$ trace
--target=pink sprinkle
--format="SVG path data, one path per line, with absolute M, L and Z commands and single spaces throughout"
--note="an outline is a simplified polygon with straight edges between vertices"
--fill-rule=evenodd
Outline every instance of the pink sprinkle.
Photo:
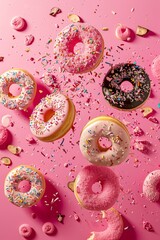
M 30 35 L 25 36 L 25 45 L 28 46 L 32 44 L 34 40 L 34 36 L 30 34 Z
M 132 7 L 131 12 L 134 12 L 135 8 L 133 8 Z

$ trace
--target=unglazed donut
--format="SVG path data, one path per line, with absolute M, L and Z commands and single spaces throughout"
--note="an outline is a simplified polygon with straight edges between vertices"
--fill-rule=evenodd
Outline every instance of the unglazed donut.
M 57 62 L 60 64 L 61 68 L 71 73 L 82 73 L 90 71 L 96 68 L 102 60 L 104 48 L 104 42 L 102 37 L 100 33 L 97 29 L 92 26 L 87 25 L 82 23 L 75 23 L 67 26 L 59 33 L 55 41 L 54 48 L 54 54 Z M 84 46 L 84 51 L 81 53 L 75 53 L 74 50 L 74 46 L 78 43 L 82 43 Z
M 111 208 L 106 211 L 102 211 L 102 219 L 106 219 L 107 221 L 107 229 L 101 232 L 91 232 L 91 236 L 86 240 L 119 240 L 121 238 L 123 231 L 124 223 L 123 225 L 123 220 L 121 216 L 117 210 L 113 208 Z
M 135 64 L 126 63 L 124 64 L 119 64 L 114 66 L 109 70 L 104 79 L 102 86 L 102 90 L 105 98 L 109 103 L 111 106 L 122 110 L 130 110 L 135 109 L 141 106 L 148 99 L 150 92 L 150 80 L 144 69 Z M 121 84 L 126 81 L 127 81 L 132 84 L 133 88 L 131 91 L 126 92 L 121 89 Z
M 0 102 L 6 107 L 10 109 L 26 110 L 29 107 L 33 100 L 35 96 L 36 92 L 36 83 L 32 75 L 26 71 L 21 69 L 12 69 L 10 70 L 5 72 L 1 75 L 0 76 Z M 21 92 L 19 96 L 13 96 L 9 91 L 9 89 L 12 84 L 17 84 L 20 86 L 21 90 Z
M 143 186 L 143 193 L 147 199 L 151 201 L 152 202 L 156 202 L 160 200 L 160 191 L 158 187 L 159 187 L 160 181 L 160 170 L 156 170 L 148 174 L 144 181 Z
M 78 174 L 75 180 L 74 187 L 74 193 L 76 198 L 81 206 L 89 210 L 104 210 L 108 209 L 113 206 L 117 199 L 119 194 L 120 188 L 118 179 L 114 172 L 110 169 L 106 167 L 102 166 L 89 165 L 89 166 L 84 167 Z M 102 187 L 102 191 L 99 193 L 94 193 L 92 189 L 92 186 L 98 182 L 100 183 Z
M 99 116 L 89 121 L 83 129 L 80 138 L 80 149 L 82 153 L 88 160 L 89 161 L 94 164 L 99 165 L 111 166 L 119 164 L 125 160 L 129 153 L 130 145 L 130 138 L 129 133 L 125 125 L 117 119 L 114 118 L 109 116 Z M 111 147 L 107 148 L 103 148 L 99 143 L 99 139 L 103 137 L 108 139 L 111 143 Z
M 10 202 L 19 207 L 30 207 L 38 203 L 43 196 L 45 189 L 46 183 L 45 185 L 45 180 L 43 176 L 38 170 L 31 166 L 25 165 L 21 165 L 11 170 L 6 177 L 4 185 L 4 191 L 5 195 L 8 199 Z M 18 190 L 18 186 L 20 182 L 24 181 L 24 180 L 28 181 L 30 183 L 31 187 L 29 191 L 27 192 L 21 192 Z
M 48 142 L 53 141 L 62 137 L 69 131 L 73 124 L 73 123 L 75 116 L 75 109 L 74 105 L 70 99 L 64 95 L 60 93 L 55 93 L 48 95 L 44 98 L 40 100 L 42 101 L 36 106 L 31 115 L 30 120 L 30 127 L 32 134 L 42 141 L 46 141 Z

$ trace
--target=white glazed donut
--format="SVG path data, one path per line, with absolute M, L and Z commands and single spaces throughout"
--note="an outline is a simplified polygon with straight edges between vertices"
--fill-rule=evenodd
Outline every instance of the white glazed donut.
M 54 48 L 54 53 L 56 60 L 65 71 L 72 73 L 82 73 L 87 72 L 92 70 L 98 66 L 103 56 L 104 46 L 104 42 L 102 37 L 100 33 L 97 29 L 92 26 L 87 25 L 83 23 L 74 23 L 65 27 L 58 35 L 55 41 Z M 84 46 L 84 51 L 81 53 L 75 53 L 74 50 L 74 46 L 79 42 L 83 44 Z
M 160 190 L 158 189 L 157 188 L 160 183 L 160 170 L 156 170 L 148 174 L 144 181 L 143 186 L 143 193 L 147 199 L 151 201 L 152 202 L 156 202 L 160 200 Z
M 31 166 L 23 165 L 21 165 L 11 170 L 6 177 L 4 185 L 4 191 L 5 195 L 8 199 L 10 202 L 19 207 L 30 207 L 38 203 L 43 196 L 45 189 L 46 183 L 45 185 L 45 180 L 43 176 L 38 170 Z M 30 182 L 31 187 L 29 191 L 27 192 L 20 192 L 18 189 L 18 185 L 22 180 L 26 180 Z
M 95 118 L 88 122 L 86 126 L 83 129 L 80 138 L 80 149 L 82 153 L 90 162 L 94 164 L 99 165 L 111 166 L 119 164 L 123 161 L 125 160 L 129 153 L 130 143 L 130 137 L 127 129 L 123 123 L 116 119 L 112 117 L 108 116 L 101 116 L 96 118 Z M 108 148 L 104 148 L 100 146 L 99 141 L 102 137 L 106 138 L 110 141 L 111 141 L 112 146 Z
M 54 94 L 47 95 L 45 98 L 41 99 L 41 101 L 35 108 L 30 118 L 30 129 L 34 136 L 43 141 L 53 141 L 62 137 L 69 131 L 73 124 L 73 123 L 75 116 L 75 109 L 74 105 L 70 99 L 64 95 L 60 93 L 52 93 Z
M 102 219 L 106 219 L 107 221 L 107 226 L 106 230 L 105 230 L 101 232 L 91 232 L 91 236 L 86 240 L 119 240 L 121 238 L 123 231 L 124 223 L 123 225 L 123 220 L 121 216 L 117 210 L 113 208 L 111 208 L 106 211 L 102 211 Z
M 1 75 L 0 76 L 0 102 L 6 107 L 10 109 L 26 110 L 29 107 L 33 100 L 35 96 L 36 92 L 36 83 L 32 75 L 26 71 L 21 69 L 12 69 L 10 70 L 5 72 Z M 15 97 L 10 94 L 9 89 L 12 84 L 17 84 L 21 87 L 21 91 L 20 95 Z

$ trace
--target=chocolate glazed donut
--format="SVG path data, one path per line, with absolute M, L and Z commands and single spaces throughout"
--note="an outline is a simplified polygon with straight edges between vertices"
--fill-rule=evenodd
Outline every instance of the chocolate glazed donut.
M 137 108 L 141 106 L 148 98 L 150 94 L 150 80 L 144 69 L 143 69 L 135 64 L 127 63 L 123 64 L 119 64 L 112 67 L 108 72 L 105 77 L 102 85 L 102 89 L 105 99 L 108 101 L 110 105 L 116 108 L 123 110 L 132 110 Z M 126 81 L 127 81 L 132 84 L 133 88 L 131 91 L 126 92 L 121 89 L 121 84 Z

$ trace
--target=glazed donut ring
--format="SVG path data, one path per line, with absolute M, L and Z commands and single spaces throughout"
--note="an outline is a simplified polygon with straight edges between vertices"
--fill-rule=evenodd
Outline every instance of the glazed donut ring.
M 26 110 L 30 105 L 35 97 L 36 91 L 37 86 L 35 81 L 32 75 L 25 70 L 21 69 L 12 69 L 10 70 L 5 72 L 1 75 L 0 76 L 0 102 L 6 107 L 10 109 Z M 9 89 L 12 84 L 18 84 L 21 88 L 21 92 L 19 96 L 12 96 L 12 95 L 9 91 Z
M 54 48 L 54 53 L 57 63 L 59 63 L 62 69 L 66 70 L 67 72 L 74 73 L 82 73 L 90 71 L 96 68 L 99 64 L 102 59 L 103 55 L 104 47 L 104 42 L 102 37 L 100 33 L 97 29 L 92 26 L 87 25 L 82 23 L 75 23 L 67 26 L 59 33 L 55 41 Z M 81 53 L 75 53 L 74 50 L 74 46 L 78 43 L 82 43 L 84 46 L 84 51 Z
M 74 105 L 70 99 L 64 95 L 60 93 L 55 93 L 48 95 L 44 98 L 40 100 L 42 101 L 36 106 L 31 115 L 30 120 L 30 129 L 33 135 L 37 137 L 39 140 L 49 142 L 53 141 L 62 137 L 69 131 L 73 124 L 73 123 L 75 116 L 75 109 Z
M 143 186 L 143 193 L 147 199 L 151 201 L 152 202 L 158 202 L 160 199 L 160 192 L 158 188 L 158 186 L 160 183 L 160 170 L 156 170 L 148 174 L 144 181 Z
M 46 183 L 45 185 L 45 180 L 43 176 L 38 170 L 31 166 L 23 165 L 21 165 L 11 170 L 6 177 L 4 185 L 4 191 L 5 195 L 8 199 L 10 202 L 19 207 L 30 207 L 37 204 L 43 196 L 45 189 Z M 26 180 L 30 182 L 31 187 L 29 191 L 27 192 L 22 192 L 18 191 L 18 185 L 22 180 Z
M 109 103 L 111 106 L 122 110 L 132 110 L 137 108 L 141 106 L 148 99 L 150 92 L 150 80 L 144 69 L 135 64 L 126 63 L 124 64 L 119 64 L 115 66 L 114 66 L 109 70 L 104 79 L 102 86 L 102 90 L 105 98 Z M 131 91 L 127 92 L 121 90 L 121 84 L 126 81 L 130 82 L 133 86 L 133 88 Z
M 117 199 L 119 194 L 120 188 L 118 179 L 114 172 L 110 169 L 106 167 L 100 166 L 91 165 L 84 167 L 79 173 L 76 178 L 74 185 L 74 193 L 76 198 L 81 206 L 89 210 L 104 210 L 108 209 L 113 206 Z M 102 187 L 102 191 L 99 193 L 94 193 L 92 190 L 92 186 L 98 182 L 100 183 Z
M 89 161 L 94 164 L 99 165 L 111 166 L 119 164 L 123 161 L 125 160 L 129 153 L 130 145 L 130 138 L 129 133 L 127 129 L 124 124 L 117 119 L 114 118 L 109 116 L 100 116 L 89 121 L 83 129 L 80 138 L 80 149 L 82 153 L 88 160 Z M 101 147 L 99 143 L 99 139 L 103 137 L 106 138 L 112 143 L 111 147 L 107 148 L 105 148 Z
M 123 231 L 124 223 L 123 225 L 123 220 L 121 216 L 117 210 L 113 208 L 111 208 L 106 211 L 102 211 L 102 219 L 106 219 L 107 221 L 107 229 L 101 232 L 91 232 L 91 236 L 86 240 L 119 240 L 121 238 Z

